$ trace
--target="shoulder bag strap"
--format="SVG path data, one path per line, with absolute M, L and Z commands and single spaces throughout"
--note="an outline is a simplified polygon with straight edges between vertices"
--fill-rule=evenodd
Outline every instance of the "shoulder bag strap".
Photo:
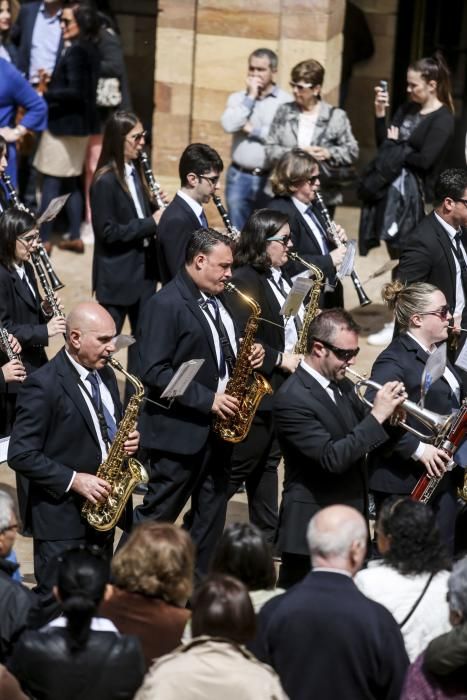
M 401 630 L 408 621 L 415 611 L 425 594 L 435 574 L 433 572 L 428 578 L 423 589 L 421 593 L 404 619 L 398 625 Z

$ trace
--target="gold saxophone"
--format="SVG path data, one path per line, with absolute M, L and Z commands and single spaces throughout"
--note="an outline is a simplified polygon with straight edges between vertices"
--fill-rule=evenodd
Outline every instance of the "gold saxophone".
M 288 251 L 288 257 L 299 262 L 314 274 L 315 278 L 308 303 L 306 307 L 301 329 L 296 343 L 294 349 L 294 353 L 302 354 L 306 354 L 307 350 L 308 336 L 308 332 L 310 324 L 317 315 L 319 311 L 319 300 L 321 292 L 321 288 L 324 283 L 324 275 L 320 268 L 306 261 L 293 251 Z
M 238 352 L 234 369 L 226 387 L 225 392 L 239 400 L 239 410 L 235 415 L 224 420 L 218 417 L 214 420 L 213 429 L 222 439 L 228 442 L 237 443 L 241 441 L 247 436 L 254 416 L 262 397 L 266 394 L 272 394 L 272 389 L 268 381 L 260 374 L 253 371 L 249 361 L 261 313 L 261 308 L 255 300 L 241 292 L 231 283 L 225 283 L 225 289 L 229 292 L 236 292 L 250 307 L 252 311 L 245 328 L 243 339 Z
M 134 429 L 144 396 L 144 387 L 138 378 L 128 373 L 116 359 L 110 358 L 108 362 L 115 369 L 121 371 L 134 387 L 136 392 L 130 398 L 124 415 L 118 426 L 117 433 L 111 445 L 107 456 L 98 469 L 96 475 L 111 484 L 111 492 L 104 501 L 93 504 L 89 500 L 84 503 L 81 513 L 93 528 L 100 531 L 108 531 L 115 527 L 136 485 L 142 482 L 146 484 L 149 480 L 147 472 L 141 463 L 124 452 L 124 444 L 130 434 Z

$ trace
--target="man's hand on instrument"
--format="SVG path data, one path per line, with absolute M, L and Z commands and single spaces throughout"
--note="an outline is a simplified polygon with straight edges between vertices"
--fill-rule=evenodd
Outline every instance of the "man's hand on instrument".
M 47 323 L 47 327 L 48 337 L 53 337 L 60 334 L 64 334 L 66 331 L 66 319 L 62 317 L 54 317 Z
M 6 383 L 13 382 L 23 382 L 27 375 L 24 366 L 20 360 L 16 359 L 10 361 L 2 366 L 1 369 Z
M 227 394 L 221 393 L 216 393 L 214 399 L 212 406 L 211 411 L 223 419 L 233 416 L 238 412 L 239 404 L 238 399 Z
M 129 433 L 128 437 L 124 444 L 124 450 L 127 454 L 132 455 L 136 453 L 139 449 L 140 435 L 139 431 L 136 429 Z
M 22 350 L 22 348 L 19 342 L 15 336 L 11 334 L 8 334 L 8 340 L 10 344 L 11 348 L 16 354 L 20 354 Z
M 347 236 L 345 230 L 341 225 L 337 224 L 334 221 L 336 235 L 342 243 L 344 243 L 348 241 Z
M 449 463 L 450 459 L 449 455 L 444 451 L 430 444 L 424 445 L 424 450 L 419 460 L 422 463 L 430 477 L 440 477 L 445 473 L 448 462 Z
M 265 351 L 263 346 L 259 343 L 255 343 L 252 347 L 252 351 L 249 357 L 250 364 L 253 369 L 257 369 L 261 367 L 263 363 L 265 355 Z
M 329 254 L 332 260 L 334 267 L 337 268 L 342 262 L 345 256 L 346 252 L 346 247 L 342 245 L 343 246 L 339 246 L 330 252 Z
M 376 393 L 373 406 L 371 413 L 375 418 L 381 424 L 390 417 L 399 405 L 408 398 L 404 384 L 398 381 L 392 381 L 384 384 Z
M 104 501 L 111 491 L 111 487 L 109 483 L 97 476 L 91 474 L 76 472 L 71 488 L 71 489 L 94 504 Z

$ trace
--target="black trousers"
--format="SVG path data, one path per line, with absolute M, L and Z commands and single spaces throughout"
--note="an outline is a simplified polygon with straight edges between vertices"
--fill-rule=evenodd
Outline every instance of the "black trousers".
M 287 589 L 299 582 L 311 571 L 311 561 L 310 556 L 308 556 L 283 552 L 281 558 L 281 564 L 277 583 L 277 587 Z
M 51 597 L 53 588 L 56 584 L 57 580 L 57 573 L 58 559 L 61 554 L 67 550 L 72 549 L 81 545 L 93 545 L 98 546 L 109 560 L 112 558 L 113 550 L 114 530 L 107 532 L 101 532 L 88 527 L 85 536 L 81 538 L 58 540 L 48 540 L 34 539 L 33 546 L 34 572 L 37 584 L 34 590 L 42 599 L 46 600 Z
M 232 464 L 228 492 L 228 500 L 234 495 L 243 482 L 245 482 L 248 500 L 249 514 L 250 521 L 261 529 L 268 542 L 272 545 L 275 541 L 278 519 L 278 467 L 281 456 L 279 445 L 275 433 L 272 411 L 258 411 L 253 420 L 250 431 L 244 441 L 235 445 L 232 456 Z
M 143 503 L 135 509 L 133 527 L 147 520 L 175 522 L 191 496 L 191 508 L 189 517 L 185 521 L 184 526 L 189 532 L 195 544 L 197 553 L 196 564 L 196 577 L 200 578 L 207 574 L 211 557 L 224 528 L 227 508 L 227 495 L 232 447 L 211 433 L 203 449 L 195 455 L 183 455 L 152 450 L 149 451 L 150 465 L 150 477 L 147 493 L 144 497 Z

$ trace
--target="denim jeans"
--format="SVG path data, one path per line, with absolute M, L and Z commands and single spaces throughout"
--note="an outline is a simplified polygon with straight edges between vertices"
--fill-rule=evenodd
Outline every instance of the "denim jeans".
M 231 165 L 228 169 L 226 180 L 226 198 L 229 215 L 233 226 L 240 230 L 242 229 L 246 221 L 251 214 L 258 206 L 258 198 L 262 193 L 267 180 L 267 175 L 259 176 L 241 172 Z

